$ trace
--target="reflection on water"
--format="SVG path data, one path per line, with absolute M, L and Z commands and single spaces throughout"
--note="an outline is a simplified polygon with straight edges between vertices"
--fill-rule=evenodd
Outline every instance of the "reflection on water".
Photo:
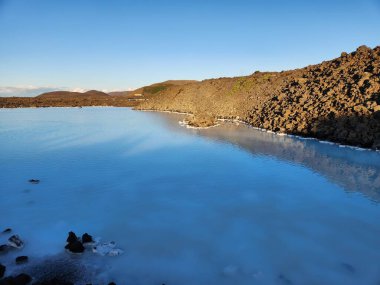
M 340 146 L 331 143 L 321 142 L 311 139 L 304 139 L 296 137 L 276 134 L 254 129 L 244 124 L 234 123 L 223 123 L 219 126 L 206 129 L 182 129 L 190 133 L 196 134 L 213 140 L 230 143 L 239 147 L 255 155 L 271 156 L 281 160 L 289 161 L 291 163 L 302 165 L 327 178 L 341 186 L 348 191 L 356 191 L 361 193 L 376 202 L 380 202 L 380 152 L 366 150 Z M 181 116 L 170 114 L 159 114 L 168 121 L 169 126 L 178 131 L 178 127 L 175 124 Z
M 7 265 L 7 274 L 21 269 L 14 264 L 15 255 L 30 255 L 30 266 L 35 266 L 37 261 L 49 256 L 60 262 L 69 258 L 63 249 L 68 231 L 87 232 L 106 241 L 114 240 L 126 253 L 113 258 L 94 257 L 90 254 L 78 257 L 88 270 L 88 278 L 95 276 L 92 284 L 107 284 L 111 279 L 118 284 L 180 284 L 184 285 L 215 284 L 221 285 L 238 284 L 250 285 L 319 284 L 338 285 L 379 284 L 380 278 L 380 222 L 380 210 L 379 197 L 379 153 L 355 150 L 317 142 L 261 132 L 247 127 L 230 124 L 204 130 L 187 129 L 178 125 L 181 115 L 134 111 L 124 108 L 49 108 L 0 110 L 0 230 L 10 227 L 25 240 L 24 250 L 0 256 L 0 263 Z M 28 182 L 30 178 L 40 179 L 41 183 L 35 185 Z M 0 234 L 0 244 L 6 243 L 6 235 Z

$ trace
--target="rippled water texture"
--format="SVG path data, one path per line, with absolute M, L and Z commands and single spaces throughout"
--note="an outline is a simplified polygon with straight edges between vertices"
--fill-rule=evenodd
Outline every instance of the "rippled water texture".
M 13 229 L 27 242 L 21 254 L 29 255 L 31 265 L 48 256 L 68 258 L 63 248 L 68 231 L 88 232 L 105 240 L 114 240 L 126 253 L 116 257 L 97 257 L 87 253 L 82 260 L 98 266 L 97 277 L 101 280 L 113 280 L 120 284 L 296 284 L 380 284 L 380 153 L 371 151 L 362 151 L 319 142 L 265 133 L 242 125 L 238 126 L 231 123 L 205 130 L 192 130 L 179 126 L 180 115 L 139 112 L 124 108 L 48 108 L 44 109 L 0 109 L 0 227 Z M 9 274 L 20 269 L 12 265 L 15 253 L 0 255 L 0 262 L 8 265 Z M 34 185 L 27 182 L 30 178 L 41 179 L 40 184 Z M 0 233 L 0 244 L 6 242 L 6 235 Z

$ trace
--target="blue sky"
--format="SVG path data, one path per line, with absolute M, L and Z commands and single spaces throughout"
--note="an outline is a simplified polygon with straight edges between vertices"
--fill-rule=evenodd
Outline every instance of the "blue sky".
M 227 0 L 212 1 L 148 0 L 137 1 L 55 0 L 0 0 L 0 87 L 9 90 L 33 90 L 37 88 L 124 90 L 170 79 L 202 79 L 227 76 L 248 75 L 256 70 L 267 71 L 278 71 L 306 66 L 339 56 L 342 51 L 349 52 L 364 44 L 373 47 L 380 45 L 380 0 L 281 1 Z

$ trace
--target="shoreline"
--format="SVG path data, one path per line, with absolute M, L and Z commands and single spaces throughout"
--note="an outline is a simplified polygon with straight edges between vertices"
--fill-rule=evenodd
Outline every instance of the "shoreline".
M 322 140 L 314 137 L 309 137 L 292 134 L 277 132 L 257 127 L 254 126 L 245 121 L 238 119 L 234 119 L 216 118 L 216 120 L 222 122 L 239 123 L 243 124 L 248 127 L 259 131 L 277 135 L 280 136 L 286 136 L 296 138 L 302 140 L 312 140 L 324 144 L 334 145 L 343 148 L 348 148 L 360 151 L 367 151 L 380 152 L 379 150 L 344 144 L 326 140 Z M 157 112 L 177 114 L 186 115 L 194 115 L 191 113 L 182 112 L 176 111 L 161 110 L 145 109 L 138 109 L 132 108 L 133 110 L 147 112 Z M 212 126 L 206 127 L 198 127 L 187 125 L 181 125 L 180 120 L 179 123 L 182 127 L 185 127 L 191 129 L 209 129 L 215 127 L 220 126 L 220 124 L 216 124 Z
M 280 136 L 284 136 L 293 137 L 302 140 L 313 140 L 325 144 L 335 145 L 342 148 L 347 148 L 354 149 L 360 151 L 367 151 L 380 152 L 380 150 L 351 145 L 325 140 L 319 139 L 315 137 L 310 137 L 293 134 L 284 133 L 278 132 L 273 131 L 262 128 L 256 127 L 247 122 L 240 119 L 234 119 L 218 118 L 217 116 L 216 120 L 220 122 L 224 122 L 239 123 L 243 124 L 250 128 L 260 131 Z M 171 111 L 167 110 L 145 109 L 136 109 L 135 106 L 105 106 L 94 105 L 90 106 L 59 106 L 37 107 L 33 106 L 25 107 L 0 107 L 0 110 L 23 109 L 36 109 L 59 108 L 74 108 L 78 109 L 85 108 L 128 108 L 135 111 L 146 112 L 155 112 L 175 114 L 184 115 L 192 115 L 194 114 L 189 112 Z M 216 124 L 211 126 L 205 127 L 198 127 L 189 125 L 185 123 L 180 123 L 184 121 L 180 121 L 178 122 L 181 127 L 185 127 L 189 129 L 209 129 L 215 127 L 220 126 L 220 124 Z

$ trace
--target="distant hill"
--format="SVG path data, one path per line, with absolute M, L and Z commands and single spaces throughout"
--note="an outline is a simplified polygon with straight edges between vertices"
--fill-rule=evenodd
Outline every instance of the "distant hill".
M 131 100 L 126 97 L 111 96 L 103 92 L 95 90 L 91 90 L 83 93 L 79 92 L 59 91 L 47 92 L 35 97 L 4 97 L 0 98 L 0 107 L 5 108 L 35 107 L 71 107 L 94 106 L 104 106 L 127 107 L 135 106 L 138 102 L 135 100 Z
M 110 96 L 106 93 L 99 91 L 95 90 L 91 90 L 83 93 L 78 92 L 62 91 L 56 91 L 44 93 L 40 95 L 35 97 L 35 98 L 44 99 L 72 99 L 79 98 L 77 99 L 92 98 L 103 98 L 108 97 Z
M 199 81 L 191 80 L 168 80 L 168 81 L 157 83 L 147 86 L 142 87 L 132 91 L 117 91 L 108 93 L 109 95 L 114 96 L 146 96 L 153 95 L 168 88 L 168 87 L 185 85 L 188 84 L 197 82 Z

